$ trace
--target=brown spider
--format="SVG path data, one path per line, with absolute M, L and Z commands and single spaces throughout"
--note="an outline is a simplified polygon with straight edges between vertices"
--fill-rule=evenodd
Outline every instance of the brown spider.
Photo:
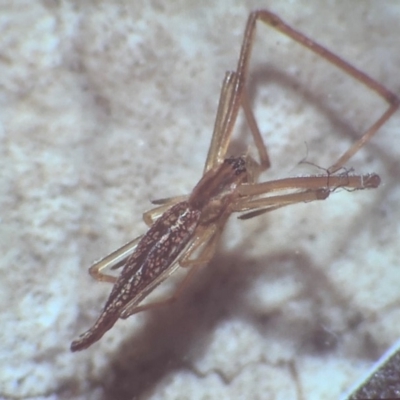
M 98 280 L 113 283 L 113 288 L 100 316 L 92 327 L 71 344 L 72 352 L 85 349 L 98 340 L 114 325 L 119 318 L 125 319 L 134 314 L 172 301 L 177 298 L 186 284 L 200 267 L 208 263 L 215 253 L 218 241 L 229 216 L 235 212 L 245 212 L 239 218 L 250 218 L 292 204 L 326 199 L 332 191 L 339 187 L 354 190 L 379 187 L 380 179 L 377 174 L 353 175 L 338 172 L 351 157 L 360 150 L 399 107 L 400 100 L 383 86 L 326 49 L 284 23 L 280 18 L 266 10 L 258 10 L 249 15 L 236 71 L 226 73 L 222 87 L 213 134 L 202 177 L 190 195 L 158 200 L 153 202 L 157 207 L 143 214 L 144 221 L 150 228 L 147 233 L 135 239 L 95 264 L 89 270 L 91 276 Z M 255 27 L 258 20 L 270 25 L 321 56 L 377 93 L 389 103 L 389 107 L 379 119 L 322 175 L 289 178 L 257 183 L 259 174 L 270 166 L 269 157 L 250 105 L 245 86 Z M 241 106 L 257 147 L 260 161 L 256 161 L 249 155 L 227 158 L 232 132 Z M 166 300 L 140 306 L 142 300 L 179 267 L 191 268 L 173 296 Z M 100 272 L 105 268 L 115 269 L 123 267 L 120 276 L 116 277 Z

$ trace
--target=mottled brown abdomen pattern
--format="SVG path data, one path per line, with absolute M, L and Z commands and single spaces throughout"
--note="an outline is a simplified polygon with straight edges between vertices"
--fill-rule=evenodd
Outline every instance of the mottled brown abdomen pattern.
M 182 202 L 175 205 L 165 212 L 152 226 L 139 243 L 133 254 L 129 257 L 107 301 L 103 311 L 93 327 L 79 337 L 71 346 L 72 351 L 84 349 L 96 341 L 115 324 L 125 306 L 136 298 L 138 303 L 142 298 L 140 294 L 145 293 L 148 286 L 175 262 L 192 237 L 200 219 L 201 211 L 190 208 L 188 202 Z

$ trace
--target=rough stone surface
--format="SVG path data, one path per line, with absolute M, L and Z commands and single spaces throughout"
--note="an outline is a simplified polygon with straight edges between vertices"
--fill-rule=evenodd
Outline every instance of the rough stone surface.
M 337 399 L 399 336 L 399 233 L 400 115 L 396 115 L 347 167 L 363 173 L 378 172 L 384 182 L 378 190 L 336 193 L 323 202 L 293 206 L 244 222 L 231 219 L 217 255 L 173 306 L 145 313 L 118 323 L 100 342 L 78 355 L 69 352 L 69 343 L 95 321 L 111 288 L 92 280 L 86 272 L 92 262 L 146 231 L 140 214 L 150 207 L 149 200 L 188 193 L 201 175 L 211 135 L 221 82 L 226 70 L 235 69 L 246 19 L 251 10 L 266 7 L 400 95 L 398 39 L 400 35 L 400 5 L 395 1 L 248 1 L 244 2 L 152 1 L 16 1 L 1 4 L 0 77 L 0 299 L 0 399 L 267 399 L 326 399 Z M 304 159 L 326 168 L 384 111 L 384 104 L 377 96 L 269 27 L 259 27 L 248 89 L 274 166 L 262 179 L 321 173 L 317 168 L 297 164 Z M 232 152 L 244 152 L 251 141 L 245 125 L 241 122 Z

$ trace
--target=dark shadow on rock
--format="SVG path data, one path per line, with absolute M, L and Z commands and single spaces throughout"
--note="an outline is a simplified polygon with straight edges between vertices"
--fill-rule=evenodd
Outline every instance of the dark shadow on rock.
M 299 352 L 323 356 L 327 353 L 335 351 L 340 344 L 340 338 L 333 338 L 321 328 L 323 324 L 323 307 L 331 306 L 343 308 L 346 319 L 354 316 L 354 310 L 347 310 L 346 301 L 321 270 L 316 267 L 309 258 L 292 251 L 270 254 L 267 250 L 265 256 L 260 256 L 256 259 L 246 256 L 246 251 L 251 245 L 251 238 L 232 251 L 217 255 L 210 264 L 201 270 L 176 303 L 146 313 L 146 320 L 141 330 L 133 332 L 131 337 L 123 342 L 113 359 L 103 381 L 104 394 L 102 400 L 126 400 L 147 398 L 156 387 L 176 371 L 182 369 L 190 369 L 191 359 L 196 359 L 196 355 L 203 353 L 216 326 L 225 319 L 237 318 L 247 320 L 273 342 L 275 336 L 284 334 L 287 341 L 295 343 Z M 300 280 L 303 288 L 300 296 L 309 299 L 315 312 L 315 318 L 311 322 L 298 315 L 279 316 L 280 310 L 259 314 L 245 299 L 245 294 L 259 278 L 270 280 L 281 279 L 289 274 Z

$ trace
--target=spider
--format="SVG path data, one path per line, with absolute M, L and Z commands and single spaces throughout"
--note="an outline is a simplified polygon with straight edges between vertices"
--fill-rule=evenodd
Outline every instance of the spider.
M 85 349 L 97 341 L 120 319 L 125 319 L 134 314 L 174 301 L 199 268 L 205 265 L 212 259 L 225 224 L 232 213 L 242 213 L 238 218 L 247 219 L 292 204 L 326 199 L 333 191 L 340 187 L 350 190 L 358 190 L 378 187 L 381 179 L 377 174 L 357 175 L 348 173 L 344 168 L 345 163 L 366 144 L 378 130 L 398 109 L 400 102 L 399 98 L 380 84 L 328 50 L 289 26 L 274 14 L 266 10 L 256 10 L 249 15 L 236 71 L 227 72 L 223 81 L 213 134 L 202 177 L 189 195 L 152 201 L 157 206 L 143 214 L 143 218 L 149 229 L 145 234 L 133 240 L 90 267 L 89 272 L 94 279 L 115 284 L 98 319 L 91 328 L 71 344 L 72 352 Z M 270 166 L 269 156 L 255 119 L 246 90 L 246 80 L 255 30 L 257 21 L 262 21 L 295 40 L 379 94 L 390 106 L 383 114 L 324 174 L 301 177 L 294 177 L 258 183 L 259 174 Z M 227 157 L 232 133 L 240 108 L 242 108 L 258 152 L 258 162 L 249 153 L 236 157 Z M 190 269 L 173 296 L 165 300 L 143 305 L 139 304 L 158 286 L 180 267 Z M 106 268 L 115 269 L 122 268 L 120 275 L 116 277 L 101 272 Z

